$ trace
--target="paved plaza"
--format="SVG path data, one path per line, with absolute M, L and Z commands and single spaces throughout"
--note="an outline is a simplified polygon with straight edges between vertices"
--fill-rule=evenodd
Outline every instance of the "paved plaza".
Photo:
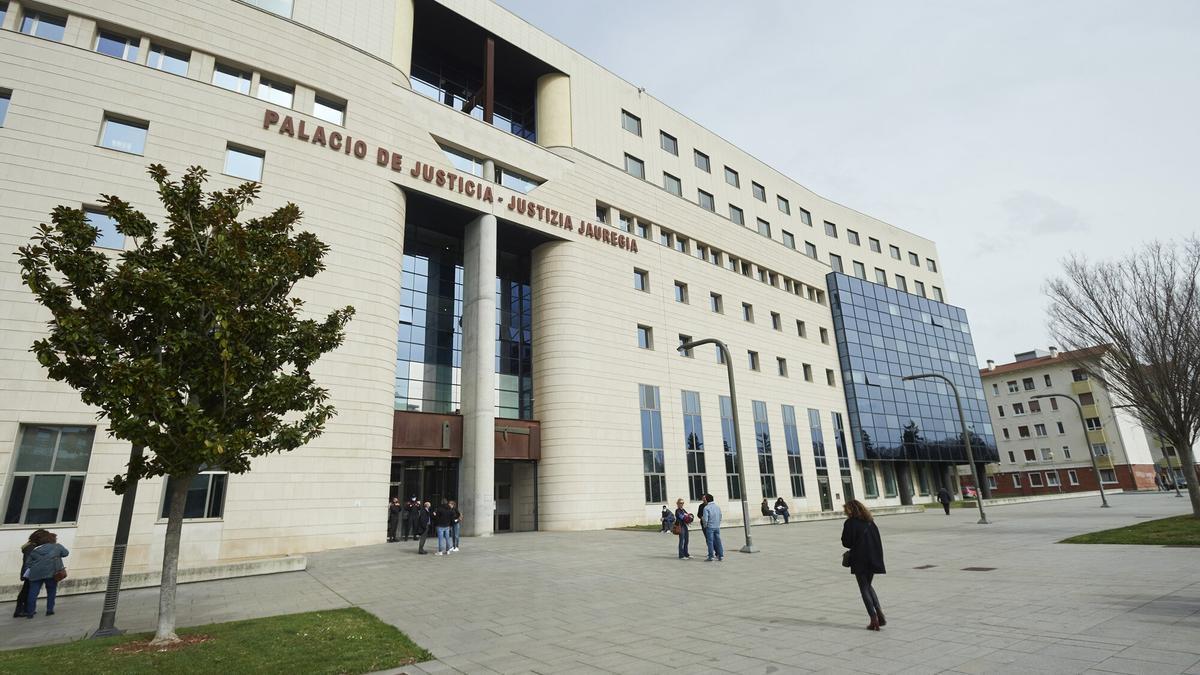
M 1186 512 L 1187 502 L 1162 493 L 1112 496 L 1113 509 L 1100 509 L 1095 497 L 991 507 L 992 526 L 978 526 L 974 509 L 880 517 L 889 573 L 875 582 L 889 623 L 879 634 L 862 629 L 868 621 L 851 576 L 840 565 L 840 520 L 755 527 L 752 534 L 761 554 L 740 555 L 741 529 L 723 530 L 730 553 L 724 563 L 703 563 L 703 537 L 694 532 L 691 561 L 677 560 L 674 537 L 645 532 L 528 533 L 464 540 L 463 552 L 446 557 L 418 556 L 412 543 L 385 544 L 312 555 L 306 572 L 191 584 L 179 587 L 181 625 L 358 605 L 402 629 L 438 658 L 404 672 L 657 673 L 661 672 L 1068 673 L 1200 673 L 1200 550 L 1193 548 L 1058 545 L 1065 536 Z M 96 625 L 102 595 L 62 597 L 56 616 L 11 620 L 12 603 L 0 604 L 0 649 L 77 639 Z M 138 589 L 122 594 L 119 625 L 132 630 L 153 630 L 157 589 Z

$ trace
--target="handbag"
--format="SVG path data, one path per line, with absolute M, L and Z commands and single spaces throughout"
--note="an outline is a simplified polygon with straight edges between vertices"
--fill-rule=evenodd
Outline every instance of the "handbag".
M 679 524 L 675 524 L 674 526 L 673 524 L 671 531 L 673 535 L 680 535 L 681 531 L 681 528 Z
M 55 582 L 60 582 L 67 578 L 68 574 L 66 569 L 62 568 L 55 572 L 53 578 Z
M 851 567 L 851 551 L 846 549 L 843 553 L 841 565 L 847 568 Z

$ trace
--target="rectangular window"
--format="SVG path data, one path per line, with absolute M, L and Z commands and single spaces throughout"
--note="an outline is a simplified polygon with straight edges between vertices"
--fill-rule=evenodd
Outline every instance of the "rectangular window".
M 776 312 L 770 312 L 773 330 L 782 331 L 782 324 L 781 315 Z
M 864 464 L 860 466 L 862 474 L 865 496 L 872 499 L 879 497 L 879 493 L 875 470 L 871 465 Z
M 682 185 L 680 179 L 668 173 L 663 173 L 663 186 L 666 191 L 676 196 L 682 196 Z
M 1068 460 L 1071 459 L 1071 454 L 1069 446 L 1064 445 L 1062 448 L 1063 454 L 1063 458 Z
M 1002 428 L 1002 433 L 1003 437 L 1006 441 L 1010 439 L 1010 433 L 1008 428 Z
M 7 14 L 8 8 L 7 0 L 0 0 L 0 25 L 2 25 L 5 19 Z
M 230 66 L 218 63 L 214 69 L 212 84 L 239 93 L 248 95 L 250 91 L 252 76 L 250 72 L 240 70 Z
M 785 358 L 781 357 L 777 357 L 777 365 L 778 375 L 784 377 L 788 377 L 787 363 Z
M 598 223 L 607 224 L 610 207 L 609 207 L 598 202 L 595 207 L 595 217 Z M 626 227 L 622 228 L 624 231 L 628 232 L 627 225 L 628 227 L 628 219 L 623 218 Z
M 1079 485 L 1079 481 L 1077 473 L 1075 470 L 1068 470 L 1068 480 L 1070 485 L 1075 486 Z
M 928 271 L 936 273 L 938 271 L 936 262 L 932 259 L 926 258 L 926 266 Z
M 625 171 L 631 175 L 641 179 L 645 179 L 645 169 L 643 161 L 629 154 L 625 154 Z
M 265 78 L 261 78 L 257 92 L 257 98 L 280 106 L 289 108 L 292 107 L 294 96 L 294 86 L 289 84 L 271 80 Z
M 1020 390 L 1018 382 L 1014 380 L 1015 381 L 1010 381 L 1006 382 L 1009 393 L 1019 393 Z
M 0 127 L 5 126 L 6 117 L 10 102 L 11 96 L 11 90 L 0 89 Z
M 124 248 L 124 235 L 116 230 L 116 221 L 101 210 L 84 207 L 85 218 L 90 225 L 98 230 L 98 235 L 94 247 L 114 249 L 120 250 Z
M 734 432 L 732 408 L 729 396 L 719 396 L 719 405 L 721 420 L 723 449 L 727 482 L 727 491 L 731 500 L 741 499 L 740 479 L 737 464 L 737 439 Z
M 885 497 L 896 497 L 898 494 L 898 489 L 894 464 L 889 461 L 881 462 L 884 476 L 884 483 Z
M 339 126 L 344 125 L 347 102 L 317 94 L 314 103 L 313 116 Z
M 107 113 L 103 119 L 100 140 L 100 146 L 126 153 L 138 155 L 143 155 L 148 131 L 148 123 L 144 122 L 115 118 Z
M 802 338 L 806 338 L 806 323 L 802 320 L 797 320 L 796 324 L 798 336 Z
M 803 362 L 802 367 L 803 377 L 805 381 L 809 382 L 813 382 L 813 376 L 812 365 Z
M 819 332 L 820 340 L 822 344 L 829 344 L 829 336 L 827 328 L 819 327 Z
M 682 400 L 685 449 L 687 461 L 689 496 L 692 501 L 699 501 L 708 490 L 704 451 L 704 443 L 699 393 L 692 391 L 682 391 Z
M 895 276 L 896 288 L 902 292 L 908 293 L 907 283 L 905 277 L 897 273 Z
M 639 348 L 646 349 L 653 349 L 653 330 L 651 327 L 643 325 L 637 325 L 637 338 Z
M 788 248 L 792 249 L 796 248 L 795 238 L 793 234 L 785 230 L 786 231 L 782 231 L 782 238 L 783 242 Z
M 752 401 L 755 437 L 762 491 L 762 497 L 767 498 L 776 498 L 776 486 L 773 467 L 772 447 L 765 403 L 761 401 Z
M 1033 377 L 1022 378 L 1022 383 L 1024 390 L 1029 391 L 1034 390 L 1036 387 Z
M 688 303 L 688 287 L 686 283 L 678 281 L 674 281 L 674 293 L 675 301 L 679 303 Z
M 688 252 L 688 239 L 684 237 L 680 236 L 676 236 L 673 247 L 677 252 L 686 253 Z
M 723 296 L 715 292 L 710 294 L 710 308 L 713 313 L 723 313 Z
M 817 259 L 818 255 L 817 249 L 815 245 L 811 242 L 805 241 L 805 254 L 813 259 Z
M 37 425 L 21 425 L 3 523 L 7 525 L 38 525 L 77 522 L 82 494 L 91 455 L 95 431 L 94 427 Z
M 715 212 L 715 200 L 713 195 L 703 190 L 698 190 L 698 204 L 703 208 L 710 211 Z
M 65 37 L 66 17 L 53 15 L 42 12 L 28 11 L 24 15 L 20 29 L 21 33 L 60 42 Z
M 999 396 L 999 389 L 998 384 L 993 383 L 991 386 L 992 386 L 993 395 Z
M 675 137 L 665 132 L 660 130 L 660 147 L 665 151 L 673 155 L 678 156 L 678 143 Z
M 1005 409 L 1003 405 L 1000 405 L 996 407 L 998 411 L 998 416 L 1002 418 L 1005 417 Z
M 692 336 L 683 334 L 678 334 L 678 347 L 677 352 L 687 358 L 694 358 L 694 351 L 691 349 L 682 349 L 683 345 L 692 342 Z
M 719 364 L 724 365 L 726 362 L 724 353 L 721 349 L 719 345 L 714 346 L 716 355 L 716 362 Z
M 1018 426 L 1018 434 L 1019 438 L 1030 438 L 1030 432 L 1028 426 Z
M 737 225 L 744 225 L 744 215 L 743 210 L 731 204 L 729 206 L 730 220 Z
M 884 286 L 888 286 L 887 274 L 886 271 L 880 268 L 875 268 L 875 277 L 876 283 Z
M 1042 412 L 1041 409 L 1040 400 L 1034 399 L 1029 401 L 1029 410 L 1031 414 L 1034 414 Z
M 827 384 L 830 386 L 836 386 L 836 381 L 835 374 L 834 370 L 830 369 L 826 369 L 826 374 Z
M 846 234 L 848 242 L 853 245 L 859 246 L 861 245 L 859 235 L 856 231 L 847 229 Z
M 779 210 L 785 214 L 790 215 L 791 211 L 789 201 L 785 198 L 781 196 L 777 195 L 777 206 Z
M 1100 419 L 1097 417 L 1086 418 L 1086 423 L 1088 431 L 1093 431 L 1100 430 L 1102 426 Z
M 810 212 L 802 208 L 798 208 L 798 212 L 802 223 L 810 227 L 812 226 L 811 217 Z
M 738 172 L 727 166 L 724 169 L 725 181 L 736 188 L 740 188 L 740 178 Z
M 1012 473 L 1012 484 L 1014 488 L 1020 488 L 1021 486 L 1020 473 Z
M 1060 435 L 1065 433 L 1065 429 L 1063 423 L 1064 422 L 1058 421 L 1060 422 L 1056 422 L 1057 431 Z
M 1116 476 L 1115 471 L 1111 469 L 1101 469 L 1100 472 L 1101 482 L 1107 484 L 1116 483 L 1118 482 Z
M 1030 485 L 1032 487 L 1042 487 L 1042 478 L 1040 473 L 1034 472 L 1029 473 Z
M 105 30 L 100 30 L 97 39 L 95 50 L 99 53 L 127 61 L 136 62 L 138 57 L 140 39 L 129 37 Z
M 293 0 L 248 0 L 249 3 L 267 11 L 287 18 L 291 18 L 292 12 Z
M 865 267 L 863 263 L 859 261 L 852 261 L 853 265 L 854 276 L 855 276 L 866 281 L 867 277 Z
M 879 240 L 873 237 L 869 239 L 869 246 L 870 250 L 877 253 L 881 253 L 881 245 Z
M 649 271 L 635 268 L 634 271 L 634 289 L 649 292 L 648 279 Z
M 752 193 L 754 198 L 762 202 L 766 203 L 766 196 L 765 188 L 761 185 L 757 183 L 752 181 Z
M 1049 462 L 1053 461 L 1053 454 L 1051 448 L 1042 448 L 1040 450 L 1041 460 L 1045 462 Z
M 771 227 L 769 222 L 759 218 L 756 221 L 758 234 L 770 238 L 771 236 Z
M 794 407 L 789 405 L 782 405 L 782 412 L 790 482 L 792 496 L 800 498 L 805 496 L 805 490 L 803 478 L 802 459 L 797 425 Z
M 908 254 L 909 261 L 911 265 L 919 267 L 920 265 L 920 260 L 919 256 L 915 253 L 910 251 Z
M 1082 381 L 1087 381 L 1089 378 L 1087 371 L 1080 369 L 1073 369 L 1072 372 L 1072 379 L 1077 382 Z
M 944 298 L 942 290 L 936 286 L 932 286 L 933 299 L 938 302 L 944 302 Z
M 228 472 L 205 472 L 200 473 L 192 479 L 187 492 L 184 510 L 184 519 L 222 518 Z M 168 519 L 170 506 L 168 497 L 174 480 L 168 477 L 165 483 L 164 496 L 159 518 Z
M 830 223 L 832 222 L 825 221 L 824 226 L 826 235 L 834 238 L 838 238 L 837 228 L 836 224 Z
M 1020 416 L 1025 414 L 1025 409 L 1023 403 L 1018 402 L 1012 404 L 1013 411 L 1014 415 Z
M 634 218 L 624 213 L 618 212 L 618 221 L 617 226 L 622 232 L 633 233 L 634 229 Z M 601 213 L 600 209 L 604 209 L 605 220 L 601 222 L 607 222 L 608 212 L 608 207 L 602 207 L 598 206 L 598 218 Z
M 744 321 L 750 322 L 754 322 L 753 309 L 752 304 L 746 303 L 742 303 L 742 313 Z
M 1011 451 L 1008 451 L 1008 458 L 1010 463 L 1016 463 L 1015 455 L 1014 451 L 1009 450 Z
M 1083 392 L 1078 395 L 1078 401 L 1081 406 L 1088 406 L 1095 405 L 1095 400 L 1094 395 L 1090 392 Z
M 190 58 L 188 52 L 173 50 L 158 44 L 152 44 L 147 63 L 148 67 L 186 77 Z
M 844 271 L 841 256 L 836 254 L 830 253 L 829 255 L 830 261 L 830 265 L 834 272 L 838 272 L 840 273 Z
M 915 280 L 913 281 L 915 294 L 916 294 L 922 297 L 927 297 L 925 288 L 924 283 L 920 281 Z
M 696 168 L 698 168 L 707 173 L 711 173 L 710 159 L 708 155 L 698 150 L 694 150 L 694 164 Z
M 637 219 L 635 227 L 635 234 L 639 237 L 645 239 L 649 239 L 651 235 L 650 236 L 651 229 L 650 225 L 643 221 Z
M 751 350 L 747 350 L 748 360 L 748 365 L 751 370 L 755 371 L 759 371 L 759 356 L 758 352 Z
M 642 436 L 645 503 L 663 503 L 667 500 L 660 399 L 658 386 L 639 384 L 639 394 Z
M 624 129 L 640 137 L 642 134 L 640 118 L 622 109 L 621 114 L 621 122 Z
M 901 258 L 901 252 L 898 246 L 890 245 L 889 250 L 890 254 L 893 259 L 900 260 Z
M 223 173 L 231 176 L 261 183 L 265 156 L 262 151 L 236 147 L 230 144 L 227 149 Z
M 1051 375 L 1045 373 L 1044 378 L 1044 385 L 1047 387 L 1051 387 L 1052 385 Z M 1051 399 L 1052 403 L 1055 399 Z
M 1093 456 L 1107 456 L 1109 453 L 1106 443 L 1095 443 L 1091 444 L 1091 448 Z

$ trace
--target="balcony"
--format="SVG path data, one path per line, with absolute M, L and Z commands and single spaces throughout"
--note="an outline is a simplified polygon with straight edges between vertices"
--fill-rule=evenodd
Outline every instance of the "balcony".
M 1090 380 L 1084 380 L 1080 381 L 1072 381 L 1072 392 L 1077 395 L 1083 393 L 1092 393 L 1092 389 Z

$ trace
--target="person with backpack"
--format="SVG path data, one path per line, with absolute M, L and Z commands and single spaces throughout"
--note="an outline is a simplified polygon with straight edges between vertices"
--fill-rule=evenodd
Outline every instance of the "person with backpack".
M 38 596 L 44 586 L 47 592 L 46 615 L 50 617 L 54 612 L 58 583 L 68 575 L 61 559 L 69 555 L 69 551 L 63 546 L 57 543 L 57 536 L 53 533 L 43 530 L 44 534 L 39 539 L 40 543 L 31 550 L 26 559 L 27 565 L 23 575 L 29 582 L 26 610 L 24 616 L 31 619 L 35 616 Z
M 843 510 L 847 517 L 841 537 L 841 544 L 849 550 L 843 555 L 843 566 L 847 566 L 855 577 L 865 606 L 871 619 L 867 630 L 879 631 L 886 623 L 878 597 L 872 585 L 874 574 L 886 574 L 881 538 L 879 531 L 868 508 L 857 500 L 851 499 L 845 503 Z
M 688 523 L 692 522 L 693 518 L 692 514 L 688 513 L 685 507 L 685 503 L 683 499 L 679 498 L 676 503 L 677 507 L 674 512 L 675 520 L 675 524 L 672 529 L 678 536 L 678 555 L 679 559 L 690 559 L 688 552 L 688 542 L 689 538 L 688 529 Z

